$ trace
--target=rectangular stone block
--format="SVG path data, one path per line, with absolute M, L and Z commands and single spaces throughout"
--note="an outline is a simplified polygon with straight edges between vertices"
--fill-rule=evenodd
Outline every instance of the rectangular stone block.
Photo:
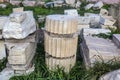
M 7 39 L 13 38 L 16 39 L 23 39 L 27 37 L 29 35 L 35 32 L 36 30 L 36 25 L 35 20 L 33 16 L 33 12 L 31 11 L 23 11 L 25 12 L 16 13 L 16 14 L 15 16 L 13 12 L 12 15 L 12 22 L 11 20 L 11 16 L 9 16 L 9 18 L 5 25 L 3 29 L 3 37 Z M 22 21 L 24 17 L 21 16 L 25 16 L 23 15 L 26 14 L 26 19 L 25 17 L 24 21 Z M 22 23 L 19 23 L 20 22 Z
M 89 25 L 90 21 L 90 17 L 84 17 L 80 16 L 79 18 L 78 16 L 78 24 L 81 25 Z
M 77 16 L 78 16 L 78 13 L 76 9 L 67 9 L 69 10 L 64 10 L 64 14 L 66 15 Z
M 101 24 L 106 25 L 113 26 L 113 24 L 117 21 L 111 16 L 101 16 L 100 21 Z
M 36 2 L 36 0 L 25 0 L 21 3 L 25 6 L 35 6 Z
M 22 7 L 18 7 L 20 8 L 13 8 L 13 12 L 23 12 L 24 10 L 24 8 Z
M 8 60 L 9 64 L 26 64 L 29 60 L 31 55 L 33 57 L 35 53 L 36 47 L 36 43 L 6 43 L 7 48 L 9 52 Z
M 105 34 L 111 33 L 112 32 L 108 29 L 99 29 L 95 28 L 97 29 L 89 28 L 85 28 L 87 29 L 83 29 L 83 34 L 84 36 L 89 35 L 94 35 L 102 33 Z
M 0 60 L 1 60 L 6 57 L 6 53 L 4 41 L 0 40 Z
M 113 35 L 112 39 L 115 44 L 119 49 L 120 47 L 120 34 L 113 34 Z

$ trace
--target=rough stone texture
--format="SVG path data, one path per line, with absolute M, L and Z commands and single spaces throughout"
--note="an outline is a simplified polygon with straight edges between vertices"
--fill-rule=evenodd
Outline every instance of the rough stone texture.
M 35 19 L 33 17 L 33 12 L 31 11 L 24 11 L 24 12 L 18 13 L 17 12 L 18 16 L 16 15 L 14 16 L 15 13 L 12 13 L 13 17 L 11 18 L 13 19 L 11 22 L 10 16 L 9 19 L 6 23 L 3 29 L 3 37 L 9 39 L 9 38 L 22 39 L 26 38 L 28 35 L 36 31 L 36 26 Z M 21 15 L 22 13 L 27 15 L 26 16 L 26 17 L 24 21 L 20 23 L 17 23 L 21 21 L 23 21 L 21 19 Z M 19 20 L 17 22 L 15 20 Z M 13 20 L 15 22 L 12 22 Z M 16 16 L 18 17 L 15 17 Z
M 22 2 L 23 6 L 35 6 L 36 2 L 35 0 L 25 0 Z
M 104 5 L 102 1 L 98 1 L 97 3 L 94 3 L 96 4 L 92 7 L 96 9 L 101 9 L 103 6 Z
M 113 26 L 113 24 L 117 21 L 111 16 L 101 16 L 100 21 L 101 24 L 106 25 Z
M 115 26 L 103 25 L 101 25 L 101 28 L 106 29 L 110 28 L 115 29 L 117 29 L 117 27 Z
M 5 70 L 4 68 L 0 74 L 0 80 L 9 80 L 10 78 L 14 76 L 14 70 L 13 70 L 10 68 L 5 68 Z
M 120 69 L 118 70 L 116 70 L 108 73 L 102 76 L 101 76 L 99 80 L 120 80 Z
M 21 64 L 25 65 L 31 58 L 32 57 L 35 55 L 36 43 L 6 43 L 6 44 L 8 51 L 9 54 L 8 59 L 9 64 L 14 64 L 12 65 Z
M 0 40 L 0 60 L 6 57 L 6 52 L 5 48 L 4 41 Z
M 21 5 L 19 4 L 23 1 L 19 0 L 10 0 L 9 2 L 13 5 L 18 5 L 16 6 Z
M 18 7 L 20 8 L 13 8 L 13 13 L 16 12 L 23 12 L 24 10 L 24 8 L 22 7 Z
M 15 70 L 15 76 L 28 75 L 34 71 L 35 69 L 34 65 L 33 64 L 31 68 L 30 66 L 27 70 Z
M 90 26 L 88 25 L 78 25 L 78 34 L 80 34 L 83 28 L 84 30 L 84 28 L 87 29 L 85 28 L 90 28 Z
M 34 33 L 30 35 L 23 39 L 18 39 L 20 40 L 14 39 L 5 39 L 5 42 L 8 43 L 21 43 L 32 42 L 36 42 L 37 44 L 38 40 L 36 39 L 38 39 L 36 35 L 38 33 Z
M 85 28 L 87 29 L 83 29 L 83 35 L 86 36 L 90 35 L 103 33 L 106 34 L 110 33 L 112 32 L 108 29 L 99 29 L 87 28 L 89 29 Z
M 85 6 L 85 10 L 87 10 L 93 7 L 95 5 L 91 3 Z
M 5 25 L 6 20 L 7 22 L 7 17 L 6 16 L 2 16 L 1 18 L 0 16 L 0 30 L 2 30 L 4 25 Z
M 113 42 L 117 45 L 118 48 L 120 48 L 120 34 L 113 34 L 113 39 L 112 37 Z
M 67 9 L 69 10 L 64 10 L 64 14 L 66 15 L 77 16 L 78 16 L 78 13 L 76 9 Z
M 81 53 L 83 54 L 81 54 L 84 60 L 86 67 L 87 68 L 92 67 L 96 61 L 98 61 L 102 62 L 102 61 L 106 62 L 115 58 L 117 59 L 115 60 L 119 59 L 120 55 L 120 49 L 117 48 L 114 43 L 110 40 L 105 39 L 101 38 L 94 37 L 90 36 L 84 36 L 84 40 L 81 44 Z
M 82 2 L 78 0 L 75 5 L 75 8 L 80 8 L 80 7 L 82 3 Z
M 103 16 L 108 16 L 108 11 L 105 9 L 101 9 L 100 11 L 100 15 Z
M 78 24 L 81 25 L 89 25 L 90 21 L 90 17 L 85 17 L 87 16 L 83 17 L 85 16 L 81 16 L 79 17 L 78 18 Z

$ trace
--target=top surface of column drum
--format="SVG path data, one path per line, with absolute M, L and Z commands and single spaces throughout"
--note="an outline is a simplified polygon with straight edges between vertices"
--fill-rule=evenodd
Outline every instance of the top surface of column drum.
M 57 34 L 71 34 L 77 32 L 77 25 L 78 21 L 76 17 L 68 15 L 49 15 L 48 17 L 47 15 L 46 22 L 46 26 L 45 27 L 46 31 Z

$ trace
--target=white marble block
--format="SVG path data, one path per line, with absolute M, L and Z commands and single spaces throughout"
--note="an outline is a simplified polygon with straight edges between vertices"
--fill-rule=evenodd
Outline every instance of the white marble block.
M 78 11 L 75 9 L 67 9 L 69 10 L 64 10 L 64 14 L 66 15 L 77 16 L 78 16 Z
M 103 6 L 104 5 L 102 1 L 98 1 L 93 7 L 99 9 L 101 9 Z
M 25 6 L 35 6 L 36 2 L 36 0 L 25 0 L 21 3 Z
M 91 9 L 91 8 L 95 5 L 91 3 L 85 6 L 85 10 Z
M 83 31 L 83 35 L 86 36 L 92 35 L 96 34 L 94 35 L 102 33 L 105 34 L 111 33 L 112 32 L 108 29 L 100 29 L 94 28 L 96 29 L 90 28 L 84 28 Z
M 7 20 L 7 17 L 6 16 L 2 16 L 1 18 L 0 16 L 0 30 L 2 30 Z
M 13 5 L 18 5 L 23 1 L 21 0 L 10 0 L 9 2 Z
M 116 21 L 112 16 L 101 16 L 100 21 L 101 24 L 106 25 L 113 26 Z
M 0 40 L 0 60 L 6 57 L 6 52 L 5 48 L 4 41 Z
M 25 38 L 30 34 L 36 31 L 36 25 L 35 20 L 33 16 L 33 12 L 31 11 L 23 11 L 25 12 L 13 13 L 10 15 L 8 20 L 5 25 L 3 29 L 3 37 L 7 39 L 13 38 L 16 39 L 24 39 Z
M 75 0 L 65 0 L 66 3 L 71 5 L 75 4 Z
M 13 64 L 14 65 L 19 64 L 23 64 L 23 65 L 27 63 L 31 58 L 32 57 L 35 55 L 36 45 L 36 43 L 6 43 L 7 48 L 9 53 L 8 56 L 9 54 L 8 59 L 9 64 Z
M 19 7 L 17 8 L 13 8 L 13 12 L 23 12 L 24 10 L 24 8 L 23 7 Z
M 108 11 L 105 9 L 101 8 L 100 13 L 101 16 L 108 16 Z

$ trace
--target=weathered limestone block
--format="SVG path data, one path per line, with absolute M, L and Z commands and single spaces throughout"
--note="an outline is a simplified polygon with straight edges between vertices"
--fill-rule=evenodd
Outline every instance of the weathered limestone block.
M 37 39 L 38 39 L 37 36 L 38 35 L 40 34 L 34 33 L 32 34 L 27 37 L 23 39 L 18 39 L 20 40 L 16 39 L 5 39 L 5 42 L 8 43 L 24 43 L 29 42 L 27 43 L 32 42 L 38 43 L 36 42 L 38 42 Z
M 34 65 L 33 65 L 26 70 L 15 70 L 15 76 L 28 75 L 34 71 L 35 69 Z
M 27 63 L 32 55 L 32 57 L 33 57 L 35 53 L 36 45 L 36 43 L 6 43 L 7 48 L 9 53 L 8 60 L 9 64 L 13 64 L 14 65 L 19 64 L 23 64 L 23 65 Z
M 101 76 L 99 80 L 120 80 L 120 70 L 117 70 L 110 72 Z
M 80 7 L 82 3 L 81 1 L 77 0 L 76 5 L 75 3 L 75 8 L 80 8 Z
M 9 18 L 10 22 L 22 23 L 25 19 L 27 15 L 26 13 L 12 13 L 14 14 L 10 14 Z
M 35 0 L 25 0 L 21 3 L 25 6 L 35 6 L 36 2 Z
M 87 16 L 83 17 L 85 16 L 82 17 L 81 15 L 79 18 L 78 16 L 78 25 L 89 25 L 90 23 L 90 17 L 85 17 Z
M 77 30 L 78 21 L 76 17 L 68 15 L 50 15 L 46 17 L 46 23 L 45 30 L 52 33 L 59 34 L 72 34 L 78 31 Z
M 100 13 L 101 16 L 108 16 L 108 11 L 105 9 L 101 8 Z
M 102 33 L 107 34 L 112 32 L 108 29 L 99 29 L 87 28 L 89 29 L 86 28 L 84 29 L 83 30 L 83 35 L 85 36 L 97 34 L 98 34 Z
M 88 25 L 78 25 L 78 34 L 80 34 L 83 29 L 86 28 L 90 28 L 90 26 Z
M 101 16 L 100 21 L 101 24 L 106 25 L 113 26 L 113 24 L 117 21 L 111 16 Z
M 6 43 L 4 41 L 0 40 L 0 60 L 6 57 L 6 52 L 4 43 Z
M 46 63 L 50 70 L 54 71 L 55 70 L 59 67 L 59 68 L 63 68 L 65 72 L 69 73 L 72 67 L 75 65 L 76 61 L 76 55 L 74 55 L 71 57 L 67 58 L 63 58 L 59 59 L 60 58 L 50 57 L 47 53 L 46 55 Z
M 77 50 L 77 42 L 78 38 L 77 35 L 73 35 L 75 36 L 71 38 L 67 38 L 53 37 L 51 36 L 46 33 L 45 34 L 45 49 L 46 53 L 47 53 L 52 56 L 54 57 L 58 57 L 62 58 L 65 57 L 69 57 L 75 55 Z
M 2 16 L 1 18 L 0 16 L 0 30 L 2 30 L 4 25 L 5 25 L 6 21 L 7 21 L 7 17 L 6 16 Z
M 14 76 L 14 70 L 13 70 L 10 68 L 5 68 L 5 70 L 4 68 L 0 74 L 0 80 L 9 80 L 10 78 Z
M 21 5 L 19 4 L 23 1 L 21 0 L 10 0 L 9 2 L 13 5 L 18 5 L 16 6 Z
M 65 0 L 67 4 L 71 5 L 75 4 L 75 0 Z
M 9 17 L 9 19 L 6 23 L 3 29 L 3 37 L 7 39 L 11 38 L 20 39 L 24 39 L 25 38 L 30 34 L 36 31 L 36 25 L 35 20 L 33 16 L 33 12 L 31 11 L 23 11 L 25 12 L 17 13 L 18 15 L 19 13 L 19 17 L 16 17 L 15 16 L 17 15 L 14 15 L 15 13 L 10 14 L 14 16 L 12 17 L 15 17 L 12 21 L 11 22 L 11 17 Z M 25 19 L 23 22 L 19 23 L 18 22 L 22 21 L 20 15 L 22 14 L 26 14 L 26 18 Z M 16 19 L 17 18 L 18 21 L 15 21 Z
M 112 39 L 113 41 L 117 46 L 118 47 L 120 48 L 120 34 L 113 34 L 113 38 Z
M 103 6 L 104 5 L 102 1 L 99 1 L 92 7 L 96 9 L 101 9 Z
M 97 61 L 103 62 L 102 61 L 106 62 L 115 58 L 117 59 L 115 60 L 119 59 L 120 55 L 120 49 L 117 48 L 111 40 L 107 40 L 107 39 L 100 38 L 89 36 L 84 36 L 84 40 L 81 45 L 81 54 L 82 52 L 81 56 L 82 55 L 87 68 L 91 66 L 93 66 L 93 64 Z
M 78 14 L 78 13 L 76 9 L 67 9 L 69 10 L 64 10 L 64 14 L 67 15 L 76 16 L 77 18 Z
M 91 3 L 85 6 L 85 10 L 87 10 L 93 7 L 95 5 Z
M 24 8 L 22 7 L 18 7 L 20 8 L 13 8 L 13 13 L 19 12 L 23 12 L 24 10 Z M 22 14 L 21 13 L 21 15 L 22 15 Z

